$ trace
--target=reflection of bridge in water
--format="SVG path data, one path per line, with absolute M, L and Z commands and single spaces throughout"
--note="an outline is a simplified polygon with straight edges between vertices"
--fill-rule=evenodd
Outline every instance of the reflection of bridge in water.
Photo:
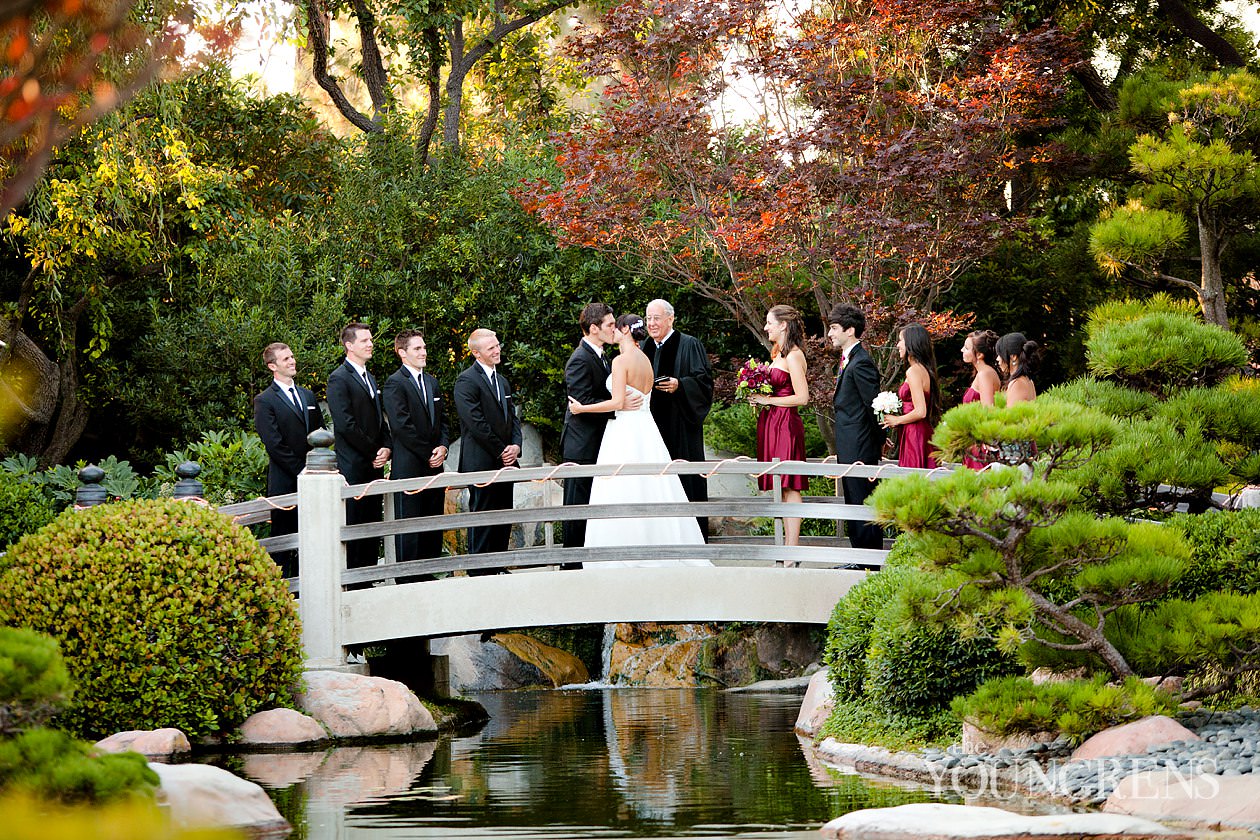
M 502 482 L 550 482 L 577 477 L 656 474 L 849 476 L 871 479 L 924 471 L 893 466 L 735 460 L 610 466 L 574 465 L 465 473 L 347 486 L 324 449 L 315 449 L 295 494 L 227 506 L 221 510 L 244 524 L 267 521 L 273 508 L 298 505 L 300 533 L 262 540 L 271 552 L 299 549 L 299 577 L 295 582 L 309 667 L 327 667 L 345 662 L 345 647 L 408 637 L 428 638 L 508 628 L 618 622 L 719 622 L 742 621 L 825 624 L 837 600 L 870 569 L 882 566 L 886 551 L 853 548 L 836 538 L 806 538 L 801 546 L 783 546 L 780 523 L 776 520 L 774 536 L 717 537 L 706 545 L 669 546 L 651 545 L 567 549 L 551 544 L 551 524 L 559 521 L 602 518 L 700 516 L 752 519 L 770 517 L 870 521 L 874 514 L 868 507 L 847 505 L 837 496 L 807 497 L 799 503 L 784 503 L 778 486 L 771 495 L 683 503 L 531 507 L 345 525 L 346 499 Z M 515 523 L 546 523 L 546 546 L 488 554 L 467 554 L 391 563 L 393 535 Z M 372 567 L 346 570 L 346 541 L 386 537 L 386 561 Z M 706 559 L 714 566 L 602 567 L 606 561 Z M 444 574 L 440 579 L 394 584 L 395 577 Z M 453 572 L 490 569 L 511 574 L 459 577 Z M 582 563 L 584 568 L 559 570 L 560 563 Z

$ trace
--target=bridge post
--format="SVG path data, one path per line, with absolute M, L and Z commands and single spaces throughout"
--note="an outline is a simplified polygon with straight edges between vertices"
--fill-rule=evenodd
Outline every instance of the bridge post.
M 774 504 L 779 504 L 783 502 L 783 476 L 776 471 L 772 476 L 772 496 Z M 774 528 L 775 546 L 784 546 L 784 527 L 782 517 L 775 516 L 774 521 Z M 780 458 L 776 457 L 772 460 L 776 464 L 780 463 Z
M 307 669 L 322 669 L 345 666 L 346 654 L 342 644 L 341 573 L 346 567 L 345 545 L 341 538 L 341 530 L 345 523 L 345 505 L 341 495 L 345 482 L 336 467 L 335 457 L 329 447 L 333 441 L 333 433 L 321 429 L 311 433 L 307 438 L 312 447 L 307 456 L 306 467 L 298 477 L 299 610 Z

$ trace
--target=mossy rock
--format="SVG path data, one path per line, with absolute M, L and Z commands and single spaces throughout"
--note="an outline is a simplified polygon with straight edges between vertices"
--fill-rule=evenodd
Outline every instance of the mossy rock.
M 61 725 L 93 737 L 120 730 L 176 727 L 192 738 L 231 731 L 257 710 L 291 704 L 301 674 L 302 651 L 296 606 L 274 563 L 249 532 L 220 514 L 188 501 L 153 500 L 115 503 L 81 511 L 67 511 L 43 529 L 22 539 L 0 561 L 0 588 L 7 596 L 0 605 L 0 623 L 27 627 L 50 635 L 59 640 L 77 692 L 58 720 Z

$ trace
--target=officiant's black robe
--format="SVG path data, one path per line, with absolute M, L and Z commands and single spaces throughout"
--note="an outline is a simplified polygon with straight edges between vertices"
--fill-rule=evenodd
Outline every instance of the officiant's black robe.
M 703 424 L 711 408 L 713 397 L 713 382 L 710 364 L 702 342 L 694 337 L 675 330 L 659 349 L 650 337 L 642 343 L 642 349 L 652 363 L 655 377 L 668 376 L 679 380 L 679 389 L 673 394 L 654 389 L 651 401 L 651 412 L 672 458 L 693 461 L 704 461 Z M 702 476 L 681 476 L 684 490 L 689 501 L 708 501 L 707 480 Z M 707 518 L 700 518 L 701 531 L 707 535 Z

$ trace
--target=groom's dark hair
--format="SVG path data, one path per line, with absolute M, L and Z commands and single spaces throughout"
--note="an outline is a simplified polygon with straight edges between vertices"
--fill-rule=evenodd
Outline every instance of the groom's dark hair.
M 866 324 L 865 314 L 860 308 L 851 304 L 841 303 L 833 307 L 827 318 L 828 324 L 837 323 L 844 329 L 854 328 L 855 337 L 859 338 L 863 335 Z
M 591 326 L 599 326 L 608 315 L 614 314 L 612 308 L 603 302 L 591 302 L 586 305 L 582 311 L 580 318 L 580 326 L 583 336 L 589 336 Z

